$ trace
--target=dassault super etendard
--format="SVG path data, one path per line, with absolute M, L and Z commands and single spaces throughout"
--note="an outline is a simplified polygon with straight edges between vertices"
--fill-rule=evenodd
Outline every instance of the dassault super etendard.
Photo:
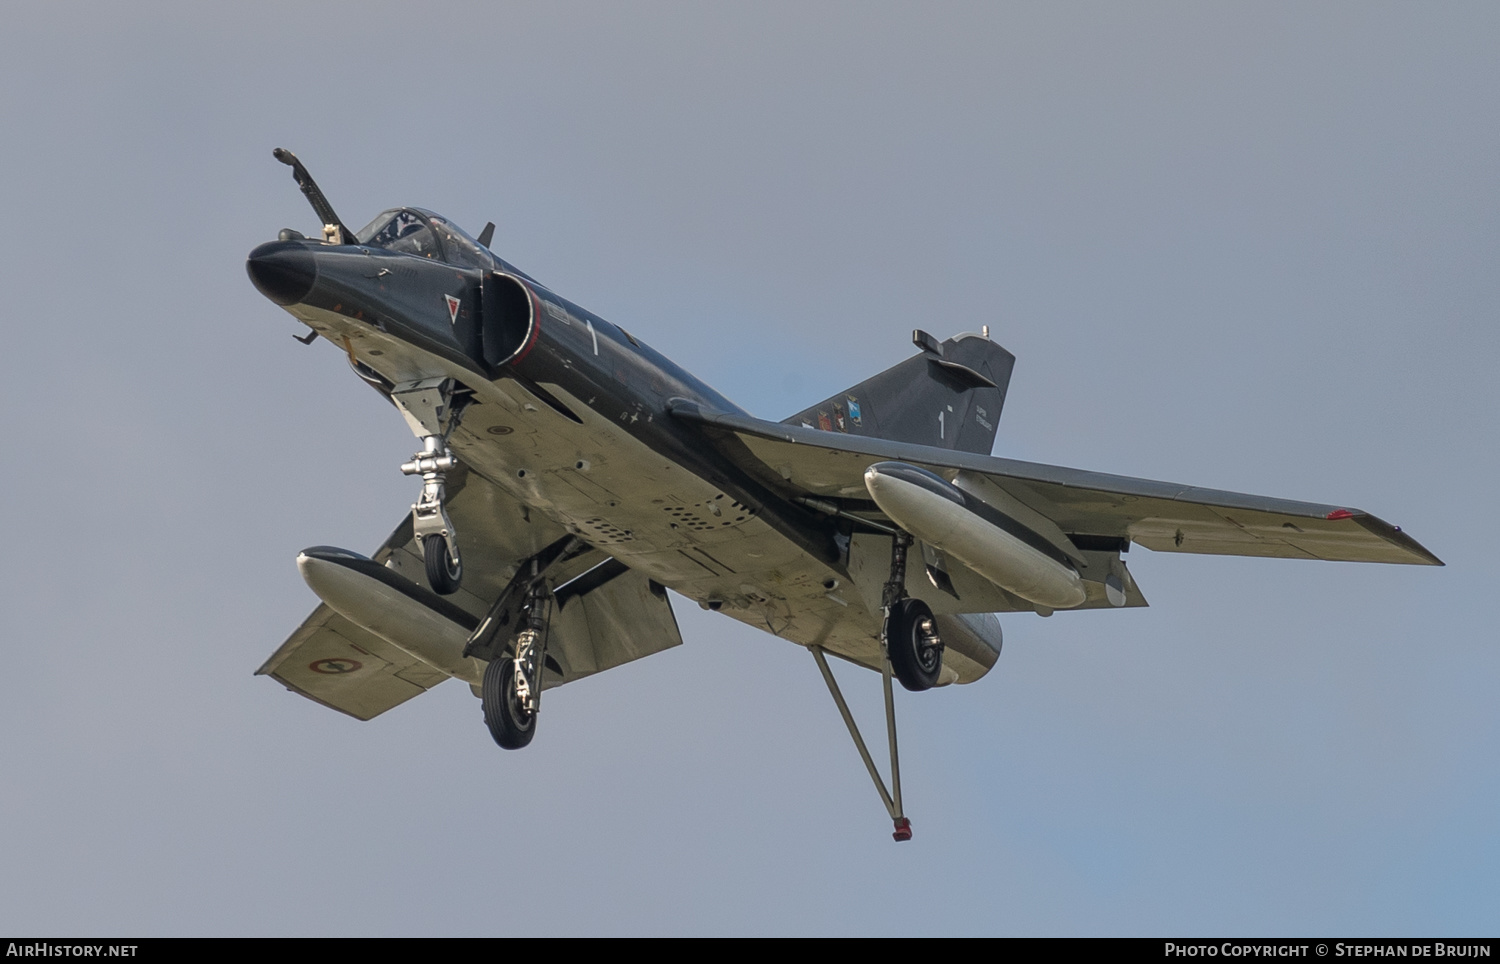
M 488 250 L 493 223 L 473 238 L 446 218 L 418 208 L 388 209 L 358 233 L 347 229 L 297 158 L 277 149 L 322 222 L 321 237 L 288 230 L 250 252 L 247 267 L 254 286 L 310 329 L 343 352 L 353 372 L 397 409 L 420 446 L 401 471 L 421 478 L 420 498 L 372 556 L 324 546 L 303 550 L 297 565 L 322 603 L 260 669 L 296 692 L 363 721 L 454 677 L 472 686 L 495 742 L 512 750 L 532 741 L 543 691 L 682 643 L 667 590 L 810 650 L 903 841 L 912 835 L 901 801 L 892 678 L 913 692 L 980 679 L 996 663 L 1003 639 L 996 614 L 1146 606 L 1123 557 L 1133 543 L 1160 551 L 1435 565 L 1442 562 L 1398 528 L 1360 510 L 1233 493 L 990 457 L 1015 357 L 990 340 L 988 329 L 945 339 L 915 331 L 916 356 L 778 423 L 755 418 L 626 331 L 569 301 Z M 883 674 L 890 786 L 877 769 L 829 668 L 828 654 Z

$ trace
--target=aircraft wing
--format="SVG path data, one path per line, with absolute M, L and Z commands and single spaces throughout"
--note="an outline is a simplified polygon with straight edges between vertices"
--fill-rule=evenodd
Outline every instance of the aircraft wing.
M 373 566 L 382 582 L 447 620 L 461 639 L 474 630 L 524 560 L 569 535 L 566 530 L 477 475 L 462 469 L 449 475 L 447 509 L 459 534 L 465 573 L 460 591 L 440 598 L 426 589 L 424 563 L 408 514 L 371 559 L 354 563 L 367 571 Z M 549 574 L 557 590 L 549 637 L 544 685 L 547 689 L 682 643 L 675 619 L 663 588 L 590 546 L 556 564 Z M 322 603 L 256 673 L 271 676 L 293 691 L 360 720 L 369 720 L 447 679 L 448 675 L 379 636 L 364 629 Z M 484 664 L 468 659 L 469 681 L 477 684 Z
M 350 621 L 322 603 L 256 673 L 273 677 L 292 691 L 360 720 L 370 719 L 422 693 L 449 677 Z
M 875 460 L 905 461 L 952 479 L 956 471 L 983 476 L 1016 501 L 1052 521 L 1084 549 L 1089 539 L 1128 539 L 1153 550 L 1216 554 L 1433 565 L 1444 563 L 1399 528 L 1361 510 L 1223 491 L 966 453 L 764 421 L 739 414 L 708 411 L 689 401 L 673 403 L 673 416 L 700 424 L 728 458 L 782 492 L 837 501 L 856 514 L 879 517 L 864 485 L 863 472 Z

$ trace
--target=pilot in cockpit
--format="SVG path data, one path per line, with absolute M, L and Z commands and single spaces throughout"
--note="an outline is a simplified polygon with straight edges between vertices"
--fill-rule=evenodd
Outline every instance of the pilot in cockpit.
M 484 269 L 491 267 L 493 260 L 476 241 L 441 217 L 416 209 L 403 208 L 384 212 L 358 233 L 357 238 L 361 244 L 393 251 L 412 254 L 459 265 Z

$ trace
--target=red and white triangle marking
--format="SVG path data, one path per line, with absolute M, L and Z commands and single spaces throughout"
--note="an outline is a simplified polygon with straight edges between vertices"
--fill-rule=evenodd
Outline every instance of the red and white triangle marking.
M 460 299 L 451 295 L 444 295 L 450 315 L 450 322 L 456 325 L 456 317 L 461 305 Z

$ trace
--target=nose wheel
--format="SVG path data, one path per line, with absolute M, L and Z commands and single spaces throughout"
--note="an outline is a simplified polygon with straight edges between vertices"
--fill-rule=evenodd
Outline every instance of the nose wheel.
M 450 552 L 447 540 L 443 535 L 431 534 L 424 537 L 422 547 L 427 577 L 432 590 L 440 595 L 450 595 L 459 588 L 462 578 L 462 562 L 456 551 Z

